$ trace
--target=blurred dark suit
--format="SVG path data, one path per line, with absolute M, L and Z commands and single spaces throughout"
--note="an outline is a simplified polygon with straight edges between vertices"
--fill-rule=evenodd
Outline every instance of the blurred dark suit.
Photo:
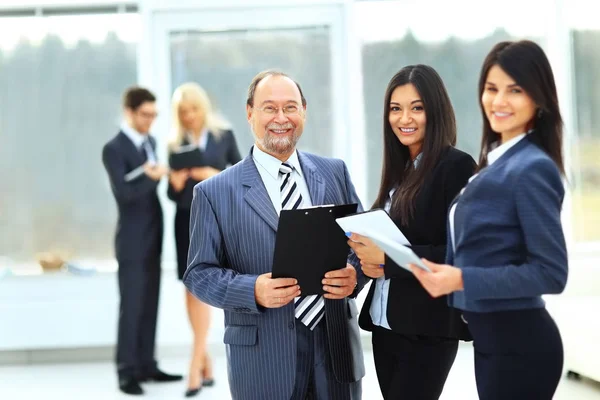
M 163 229 L 163 216 L 156 190 L 158 183 L 143 173 L 126 180 L 126 175 L 147 162 L 147 156 L 143 148 L 141 150 L 121 131 L 104 146 L 102 156 L 103 163 L 107 171 L 118 209 L 118 221 L 115 242 L 116 256 L 119 266 L 118 276 L 120 296 L 120 306 L 117 350 L 116 359 L 119 377 L 143 377 L 156 372 L 156 362 L 154 357 L 155 337 L 161 268 L 160 263 Z M 156 144 L 155 139 L 149 136 L 150 145 L 155 154 Z

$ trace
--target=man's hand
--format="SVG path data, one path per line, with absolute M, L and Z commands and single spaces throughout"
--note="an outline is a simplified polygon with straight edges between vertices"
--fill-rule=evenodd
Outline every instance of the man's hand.
M 183 169 L 181 170 L 171 171 L 169 175 L 169 181 L 173 187 L 176 192 L 179 192 L 184 189 L 186 183 L 189 176 L 189 169 Z
M 149 162 L 147 162 L 143 165 L 144 169 L 144 173 L 145 172 L 147 176 L 156 181 L 158 181 L 164 176 L 168 173 L 168 169 L 164 166 L 156 164 L 153 164 Z
M 210 167 L 195 167 L 190 169 L 190 175 L 194 180 L 198 181 L 202 181 L 207 179 L 221 172 L 220 170 Z
M 325 275 L 325 279 L 322 280 L 323 288 L 326 293 L 324 297 L 328 299 L 342 299 L 352 294 L 357 284 L 356 270 L 351 264 L 347 264 L 346 268 L 341 269 L 328 272 Z
M 375 278 L 376 279 L 385 275 L 384 271 L 383 266 L 382 266 L 378 264 L 366 264 L 361 261 L 361 269 L 365 275 L 371 278 Z
M 267 273 L 259 276 L 256 281 L 254 290 L 256 303 L 267 308 L 277 308 L 285 306 L 289 303 L 296 297 L 300 296 L 300 289 L 297 284 L 297 280 L 293 278 L 279 278 L 275 279 L 271 278 L 272 273 Z

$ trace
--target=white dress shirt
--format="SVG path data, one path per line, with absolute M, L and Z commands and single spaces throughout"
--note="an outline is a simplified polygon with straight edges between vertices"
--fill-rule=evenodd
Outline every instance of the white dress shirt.
M 199 139 L 200 140 L 196 140 L 193 135 L 189 132 L 186 134 L 188 142 L 189 143 L 198 147 L 201 151 L 205 151 L 210 133 L 209 133 L 208 129 L 204 128 L 201 133 Z
M 130 139 L 138 150 L 140 150 L 144 142 L 148 136 L 143 134 L 142 134 L 130 126 L 125 122 L 123 122 L 120 127 L 121 131 Z
M 252 152 L 254 161 L 263 182 L 266 188 L 267 192 L 278 215 L 280 214 L 282 201 L 281 198 L 280 187 L 283 182 L 283 176 L 279 174 L 279 169 L 282 163 L 280 160 L 262 151 L 255 145 Z M 286 162 L 293 167 L 292 177 L 295 179 L 303 199 L 301 208 L 312 207 L 310 195 L 298 157 L 296 150 Z
M 391 330 L 387 317 L 387 308 L 389 293 L 390 280 L 383 276 L 376 279 L 374 283 L 375 288 L 369 311 L 372 321 L 375 326 L 379 326 Z M 394 192 L 395 192 L 395 187 L 389 191 L 389 197 L 384 206 L 385 211 L 389 213 Z M 413 162 L 415 169 L 417 168 L 419 162 L 422 157 L 422 153 L 419 153 Z
M 120 127 L 121 131 L 130 139 L 139 152 L 143 147 L 145 151 L 147 156 L 147 160 L 152 163 L 156 163 L 156 157 L 153 150 L 149 140 L 149 134 L 144 135 L 139 132 L 130 126 L 125 122 L 123 122 Z

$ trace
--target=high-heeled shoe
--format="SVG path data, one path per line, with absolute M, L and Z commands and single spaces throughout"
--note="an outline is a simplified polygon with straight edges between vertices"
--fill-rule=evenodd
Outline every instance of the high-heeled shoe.
M 202 386 L 205 387 L 210 387 L 214 386 L 215 383 L 214 378 L 206 378 L 205 379 L 204 374 L 206 370 L 205 366 L 202 370 L 201 368 L 201 376 L 203 377 Z
M 202 388 L 202 386 L 200 386 L 200 387 L 192 389 L 188 388 L 186 391 L 184 396 L 190 398 L 188 397 L 193 397 L 199 394 Z
M 201 391 L 202 387 L 210 387 L 214 386 L 215 383 L 214 378 L 210 378 L 212 379 L 207 379 L 202 381 L 202 383 L 200 387 L 194 389 L 190 389 L 188 388 L 185 393 L 185 397 L 193 397 L 197 395 Z

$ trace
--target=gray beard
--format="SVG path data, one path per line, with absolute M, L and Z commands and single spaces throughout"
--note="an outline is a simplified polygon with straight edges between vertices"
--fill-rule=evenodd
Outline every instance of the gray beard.
M 291 153 L 294 149 L 299 139 L 299 137 L 294 130 L 294 133 L 290 136 L 280 137 L 269 133 L 265 133 L 265 136 L 261 139 L 254 134 L 256 142 L 260 144 L 263 149 L 270 153 L 274 154 L 283 155 Z

